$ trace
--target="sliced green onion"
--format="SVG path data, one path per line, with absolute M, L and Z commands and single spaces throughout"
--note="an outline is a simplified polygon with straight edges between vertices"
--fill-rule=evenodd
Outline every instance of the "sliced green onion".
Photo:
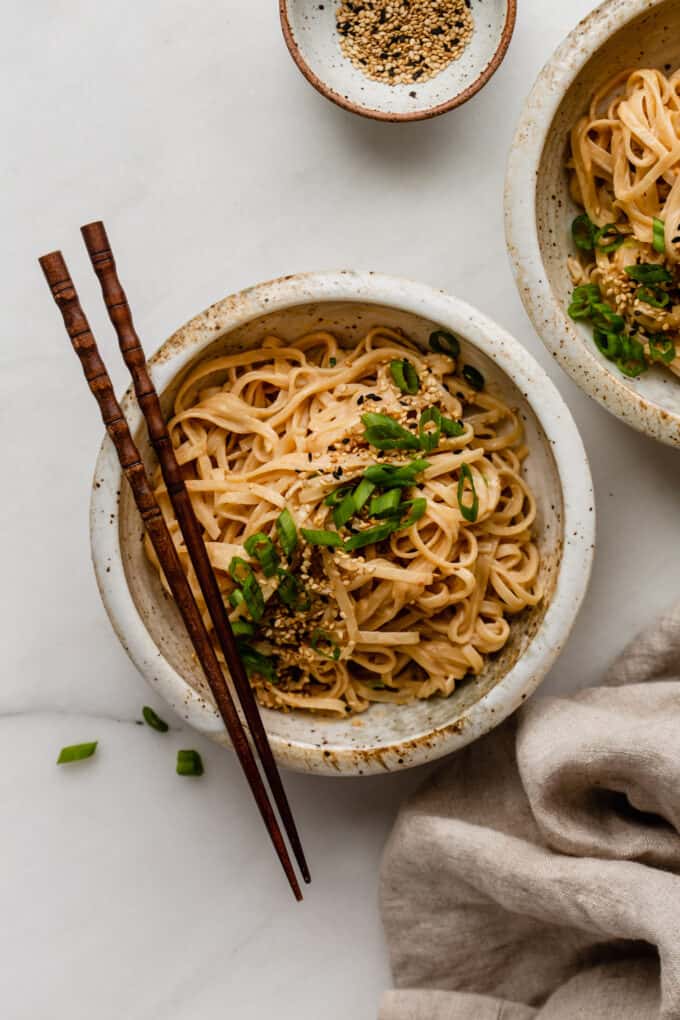
M 388 516 L 400 506 L 402 495 L 402 491 L 399 487 L 388 491 L 372 499 L 369 508 L 369 515 L 375 517 Z
M 427 507 L 427 499 L 424 497 L 418 497 L 413 500 L 403 505 L 406 506 L 411 506 L 411 510 L 407 518 L 400 523 L 398 530 L 403 530 L 420 520 L 426 511 Z
M 328 632 L 318 628 L 312 633 L 311 642 L 312 649 L 320 655 L 333 661 L 337 661 L 340 657 L 341 651 L 337 643 Z M 330 650 L 328 652 L 324 646 L 328 646 Z
M 276 684 L 278 680 L 273 660 L 269 657 L 259 652 L 255 649 L 245 642 L 239 641 L 238 648 L 241 660 L 248 676 L 258 675 L 262 677 L 272 684 Z
M 585 213 L 578 216 L 573 220 L 571 229 L 574 242 L 579 249 L 589 251 L 593 250 L 595 241 L 596 227 Z
M 252 572 L 245 580 L 241 587 L 248 610 L 253 620 L 259 622 L 264 614 L 265 606 L 264 597 L 260 586 L 254 574 Z
M 467 522 L 476 522 L 479 508 L 479 502 L 475 487 L 472 473 L 469 465 L 465 463 L 461 467 L 461 472 L 458 483 L 457 490 L 457 497 L 460 510 L 462 515 Z M 472 500 L 471 504 L 464 503 L 465 484 L 468 480 L 472 493 Z
M 279 583 L 277 589 L 277 593 L 282 602 L 287 606 L 296 612 L 308 610 L 312 602 L 309 595 L 305 592 L 301 583 L 297 577 L 287 570 L 280 569 L 278 572 L 279 578 Z
M 293 517 L 286 507 L 277 518 L 276 525 L 277 535 L 282 548 L 288 560 L 290 560 L 297 546 L 297 529 Z
M 660 308 L 664 308 L 669 304 L 670 298 L 669 294 L 659 289 L 653 291 L 646 287 L 641 287 L 636 294 L 637 299 L 653 307 Z
M 615 251 L 623 244 L 625 237 L 618 229 L 614 223 L 610 223 L 596 230 L 594 237 L 594 245 L 602 251 L 606 253 L 610 253 Z
M 664 266 L 650 263 L 630 266 L 625 267 L 625 273 L 638 283 L 645 284 L 668 283 L 672 281 L 672 277 L 670 273 Z
M 462 422 L 441 416 L 441 431 L 448 437 L 461 437 L 465 432 L 465 427 Z
M 413 459 L 409 464 L 403 465 L 378 464 L 368 467 L 364 473 L 364 479 L 376 486 L 385 488 L 408 487 L 415 483 L 415 476 L 430 466 L 428 461 L 421 459 Z
M 63 747 L 60 752 L 57 760 L 57 764 L 69 763 L 86 759 L 94 755 L 99 741 L 97 741 Z
M 485 383 L 484 377 L 480 371 L 470 365 L 464 365 L 462 371 L 462 375 L 466 382 L 474 389 L 478 391 L 483 390 Z
M 625 319 L 617 313 L 605 302 L 595 302 L 592 306 L 592 317 L 596 324 L 613 332 L 622 332 L 625 326 Z
M 610 360 L 614 360 L 622 354 L 622 346 L 620 334 L 605 331 L 595 326 L 593 333 L 593 337 L 596 345 L 603 355 Z
M 240 588 L 236 588 L 235 590 L 230 593 L 229 598 L 230 605 L 235 609 L 245 601 L 243 594 Z
M 164 733 L 168 731 L 169 727 L 167 723 L 159 717 L 155 711 L 149 706 L 144 706 L 142 710 L 143 719 L 151 728 L 159 732 Z
M 333 513 L 333 519 L 337 529 L 342 527 L 353 517 L 356 512 L 355 494 L 351 491 L 346 494 L 341 503 L 334 508 Z
M 394 360 L 390 362 L 390 371 L 395 385 L 399 388 L 402 393 L 413 395 L 417 393 L 419 388 L 419 379 L 416 371 L 414 367 L 408 359 Z
M 435 407 L 425 408 L 419 420 L 418 431 L 421 446 L 425 451 L 430 452 L 438 447 L 441 436 L 441 431 L 442 417 L 440 411 Z M 425 427 L 432 422 L 435 426 L 434 430 L 429 430 Z
M 367 412 L 360 417 L 365 427 L 364 439 L 371 445 L 383 450 L 404 449 L 420 449 L 419 438 L 398 423 L 395 419 L 381 413 Z
M 653 247 L 658 253 L 663 254 L 665 253 L 665 226 L 663 221 L 655 217 L 653 220 Z
M 176 771 L 178 775 L 199 777 L 204 773 L 204 769 L 201 757 L 199 753 L 191 748 L 186 750 L 178 750 L 177 755 Z
M 573 291 L 571 302 L 568 308 L 568 313 L 573 319 L 577 320 L 591 317 L 592 312 L 592 307 L 594 303 L 600 301 L 601 295 L 599 286 L 591 284 L 577 286 Z
M 270 577 L 275 574 L 279 563 L 279 557 L 275 549 L 270 537 L 262 532 L 258 532 L 251 536 L 244 542 L 244 546 L 249 555 L 258 560 L 262 568 L 265 577 Z
M 235 637 L 251 637 L 255 635 L 255 625 L 249 621 L 242 618 L 234 620 L 231 624 L 232 631 Z
M 302 535 L 309 544 L 330 547 L 336 547 L 341 545 L 342 541 L 338 533 L 323 529 L 312 529 L 300 528 Z
M 355 512 L 359 512 L 363 507 L 372 494 L 376 487 L 371 481 L 364 477 L 354 491 L 353 497 L 355 506 Z
M 657 361 L 667 365 L 671 363 L 676 357 L 676 349 L 674 341 L 669 337 L 664 334 L 654 334 L 649 337 L 649 355 L 652 361 Z
M 352 491 L 351 485 L 344 485 L 333 490 L 325 497 L 324 502 L 325 506 L 334 507 L 340 504 L 348 493 Z
M 447 355 L 453 358 L 457 358 L 460 353 L 460 343 L 457 337 L 451 333 L 441 330 L 436 330 L 429 336 L 429 345 L 431 350 L 435 352 Z
M 345 541 L 343 547 L 345 551 L 350 551 L 364 547 L 384 540 L 390 536 L 396 528 L 395 522 L 389 522 L 378 525 L 357 533 Z
M 617 366 L 623 374 L 629 377 L 636 377 L 646 371 L 648 366 L 644 356 L 644 346 L 632 336 L 622 336 L 622 354 L 616 361 Z
M 233 580 L 240 585 L 246 577 L 252 574 L 252 568 L 250 564 L 241 557 L 236 556 L 231 559 L 229 566 L 229 572 Z

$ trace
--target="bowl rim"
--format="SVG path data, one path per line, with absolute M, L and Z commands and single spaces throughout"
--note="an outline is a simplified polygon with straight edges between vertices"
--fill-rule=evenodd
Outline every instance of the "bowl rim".
M 673 446 L 680 446 L 680 416 L 632 389 L 601 362 L 592 349 L 584 344 L 549 283 L 541 254 L 536 208 L 536 191 L 542 154 L 553 120 L 566 93 L 591 58 L 613 35 L 639 16 L 665 4 L 669 0 L 605 0 L 567 35 L 541 70 L 524 104 L 508 156 L 504 192 L 505 236 L 515 282 L 525 309 L 543 343 L 582 390 L 625 423 L 654 438 Z
M 587 588 L 592 563 L 595 528 L 594 499 L 590 468 L 577 426 L 556 387 L 522 344 L 478 310 L 457 298 L 423 284 L 376 273 L 342 270 L 297 274 L 262 283 L 224 299 L 200 313 L 168 339 L 148 362 L 157 391 L 162 392 L 208 344 L 239 326 L 268 313 L 310 303 L 336 301 L 386 305 L 426 318 L 463 334 L 468 342 L 494 361 L 526 397 L 551 447 L 563 500 L 562 556 L 550 605 L 530 643 L 504 677 L 488 693 L 449 723 L 413 737 L 365 749 L 327 743 L 321 747 L 271 734 L 272 749 L 280 765 L 300 771 L 336 775 L 381 773 L 418 765 L 450 753 L 489 731 L 515 710 L 539 685 L 566 641 Z M 141 674 L 181 717 L 203 734 L 228 745 L 223 723 L 216 710 L 179 675 L 154 643 L 138 611 L 127 584 L 120 541 L 119 508 L 122 474 L 111 440 L 105 434 L 95 468 L 90 511 L 90 535 L 92 558 L 99 590 L 115 632 Z M 133 434 L 144 424 L 131 387 L 121 402 Z
M 473 82 L 465 89 L 446 101 L 431 107 L 407 113 L 393 113 L 377 110 L 353 102 L 330 87 L 313 71 L 305 59 L 294 36 L 288 16 L 288 8 L 289 0 L 279 0 L 279 10 L 282 32 L 289 52 L 298 68 L 310 84 L 321 94 L 343 109 L 371 119 L 394 123 L 415 121 L 429 119 L 438 116 L 462 105 L 479 92 L 495 73 L 506 55 L 515 27 L 517 11 L 517 0 L 506 0 L 506 17 L 498 44 L 490 60 Z

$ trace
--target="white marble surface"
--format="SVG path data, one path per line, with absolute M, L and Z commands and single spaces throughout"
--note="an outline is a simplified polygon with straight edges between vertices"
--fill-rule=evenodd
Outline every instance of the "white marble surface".
M 302 907 L 290 900 L 232 758 L 174 723 L 166 737 L 135 725 L 142 703 L 154 702 L 117 643 L 99 602 L 89 561 L 87 519 L 90 476 L 100 435 L 98 419 L 35 261 L 39 253 L 63 246 L 119 387 L 125 379 L 78 233 L 79 224 L 101 216 L 108 226 L 148 350 L 206 304 L 250 283 L 295 270 L 359 266 L 410 276 L 451 290 L 495 317 L 524 341 L 558 383 L 582 431 L 594 473 L 599 511 L 599 540 L 591 589 L 571 640 L 544 689 L 566 690 L 593 679 L 629 636 L 678 594 L 678 455 L 629 431 L 582 395 L 552 363 L 529 325 L 515 291 L 503 243 L 501 199 L 505 158 L 521 103 L 542 63 L 572 24 L 593 6 L 588 0 L 520 0 L 516 33 L 504 65 L 482 94 L 465 107 L 433 122 L 394 126 L 363 121 L 330 105 L 304 82 L 282 45 L 274 1 L 204 3 L 175 0 L 89 4 L 76 0 L 27 0 L 6 6 L 0 50 L 2 125 L 2 272 L 5 318 L 0 356 L 3 487 L 1 512 L 3 665 L 0 698 L 2 865 L 0 869 L 0 1000 L 6 1020 L 132 1020 L 278 1016 L 300 1020 L 368 1020 L 389 977 L 376 906 L 376 877 L 381 848 L 400 801 L 421 777 L 415 773 L 353 782 L 291 776 L 287 781 L 316 879 Z M 55 757 L 62 744 L 99 738 L 97 758 L 79 766 L 56 769 Z M 175 750 L 199 746 L 208 770 L 200 781 L 174 775 Z

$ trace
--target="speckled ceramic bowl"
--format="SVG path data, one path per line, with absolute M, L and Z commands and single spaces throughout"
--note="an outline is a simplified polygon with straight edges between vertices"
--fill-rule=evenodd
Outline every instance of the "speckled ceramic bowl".
M 471 39 L 460 57 L 430 80 L 410 84 L 390 85 L 373 80 L 358 70 L 342 52 L 336 27 L 336 0 L 279 0 L 281 23 L 286 44 L 300 71 L 319 92 L 344 108 L 367 117 L 389 121 L 418 120 L 436 116 L 463 104 L 484 86 L 500 65 L 508 48 L 515 24 L 517 0 L 470 0 L 475 29 Z
M 331 720 L 297 712 L 285 714 L 266 710 L 262 713 L 275 755 L 282 765 L 298 770 L 343 775 L 367 774 L 409 767 L 447 754 L 486 732 L 512 712 L 535 690 L 566 640 L 585 591 L 590 569 L 594 532 L 593 493 L 585 452 L 571 415 L 546 375 L 521 344 L 470 306 L 442 292 L 415 283 L 370 273 L 338 272 L 294 276 L 267 283 L 222 300 L 199 315 L 167 341 L 152 359 L 152 374 L 167 414 L 181 377 L 199 359 L 254 346 L 267 331 L 292 340 L 323 323 L 349 346 L 372 325 L 383 324 L 401 329 L 426 348 L 430 331 L 440 326 L 461 336 L 465 360 L 482 369 L 489 387 L 522 411 L 530 452 L 526 472 L 538 502 L 537 534 L 547 595 L 539 606 L 513 620 L 511 640 L 500 655 L 490 660 L 478 681 L 462 684 L 449 699 L 437 698 L 404 706 L 376 705 L 355 720 Z M 115 630 L 141 673 L 189 724 L 220 742 L 228 743 L 223 726 L 210 700 L 174 603 L 165 596 L 142 548 L 140 520 L 127 484 L 121 486 L 121 472 L 109 438 L 103 443 L 96 468 L 91 511 L 92 552 L 99 588 Z M 146 463 L 154 462 L 138 407 L 129 391 L 122 404 Z
M 680 66 L 680 4 L 675 0 L 609 0 L 579 24 L 564 41 L 539 76 L 525 105 L 509 157 L 505 201 L 507 242 L 521 298 L 542 340 L 580 387 L 625 422 L 655 438 L 674 445 L 680 445 L 680 379 L 658 366 L 636 379 L 625 378 L 594 346 L 591 326 L 573 322 L 566 313 L 572 286 L 565 260 L 572 251 L 570 224 L 578 210 L 570 199 L 564 163 L 569 129 L 586 108 L 592 93 L 612 75 L 628 67 L 645 66 L 674 69 Z

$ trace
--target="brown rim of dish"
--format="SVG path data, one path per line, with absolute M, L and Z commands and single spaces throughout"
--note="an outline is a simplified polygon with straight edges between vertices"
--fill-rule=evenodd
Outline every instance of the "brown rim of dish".
M 433 118 L 462 105 L 478 92 L 489 80 L 498 68 L 506 53 L 513 34 L 516 18 L 517 0 L 507 0 L 506 18 L 499 43 L 490 61 L 477 78 L 464 90 L 449 100 L 436 106 L 410 113 L 394 113 L 379 111 L 354 103 L 325 84 L 312 70 L 303 57 L 293 35 L 287 14 L 288 0 L 279 0 L 280 21 L 285 42 L 292 57 L 301 72 L 311 85 L 320 93 L 340 107 L 365 117 L 388 122 L 403 122 Z

